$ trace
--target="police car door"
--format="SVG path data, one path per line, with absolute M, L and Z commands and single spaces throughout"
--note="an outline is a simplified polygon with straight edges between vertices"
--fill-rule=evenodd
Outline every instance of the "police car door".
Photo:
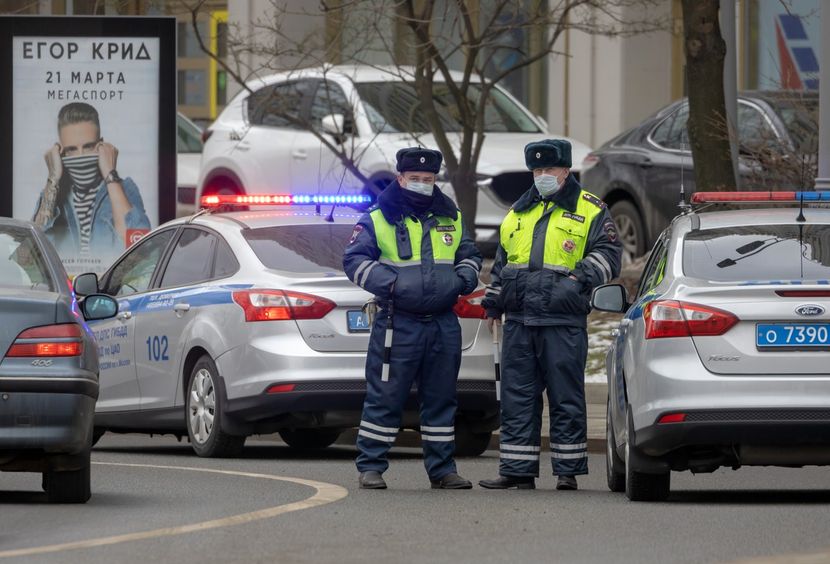
M 155 289 L 146 295 L 140 313 L 136 319 L 136 349 L 138 382 L 141 392 L 141 410 L 172 408 L 181 389 L 182 371 L 185 344 L 206 318 L 199 319 L 206 309 L 216 304 L 217 290 L 212 282 L 217 248 L 227 253 L 231 252 L 218 235 L 207 229 L 191 225 L 183 228 L 160 275 Z M 230 292 L 225 290 L 221 297 L 225 301 L 230 301 Z M 227 269 L 219 264 L 219 270 Z M 175 415 L 180 420 L 181 412 Z
M 135 351 L 135 324 L 138 307 L 150 285 L 157 266 L 177 229 L 173 228 L 161 231 L 143 239 L 118 261 L 102 279 L 102 291 L 116 298 L 119 303 L 119 314 L 113 319 L 90 324 L 98 345 L 100 361 L 100 390 L 96 408 L 96 413 L 136 410 L 140 408 L 140 392 L 136 376 Z

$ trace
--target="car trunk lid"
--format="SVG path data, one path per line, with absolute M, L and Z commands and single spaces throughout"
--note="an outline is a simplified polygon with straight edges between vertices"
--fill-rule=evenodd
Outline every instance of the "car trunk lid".
M 830 285 L 817 283 L 782 284 L 776 281 L 762 281 L 733 286 L 711 286 L 696 288 L 687 288 L 677 296 L 682 301 L 714 307 L 734 314 L 740 321 L 721 336 L 692 336 L 702 364 L 713 373 L 728 375 L 753 375 L 826 374 L 830 355 L 830 347 L 811 347 L 805 343 L 785 348 L 758 346 L 759 326 L 778 325 L 787 328 L 820 324 L 830 324 Z M 801 315 L 796 312 L 804 306 L 819 306 L 814 309 L 808 307 L 810 315 Z M 805 334 L 804 341 L 810 340 Z

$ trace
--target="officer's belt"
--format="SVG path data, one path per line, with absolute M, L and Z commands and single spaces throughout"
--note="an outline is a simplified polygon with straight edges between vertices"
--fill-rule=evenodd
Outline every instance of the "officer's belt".
M 393 315 L 396 317 L 404 317 L 426 323 L 451 312 L 453 310 L 447 310 L 446 312 L 429 314 L 410 312 L 402 309 L 396 304 Z M 381 308 L 378 316 L 387 316 L 389 311 L 385 308 Z

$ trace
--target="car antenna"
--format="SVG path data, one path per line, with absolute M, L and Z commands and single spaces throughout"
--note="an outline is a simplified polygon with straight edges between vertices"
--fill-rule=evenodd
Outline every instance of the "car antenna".
M 681 157 L 680 180 L 680 199 L 678 203 L 681 213 L 685 214 L 691 211 L 691 205 L 686 202 L 685 194 L 684 179 L 685 158 L 686 144 L 682 142 L 681 147 Z

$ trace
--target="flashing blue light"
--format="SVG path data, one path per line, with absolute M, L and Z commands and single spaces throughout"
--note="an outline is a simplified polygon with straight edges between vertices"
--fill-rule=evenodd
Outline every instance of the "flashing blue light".
M 811 201 L 830 201 L 830 191 L 795 191 L 795 197 L 796 201 L 803 199 L 804 202 Z

